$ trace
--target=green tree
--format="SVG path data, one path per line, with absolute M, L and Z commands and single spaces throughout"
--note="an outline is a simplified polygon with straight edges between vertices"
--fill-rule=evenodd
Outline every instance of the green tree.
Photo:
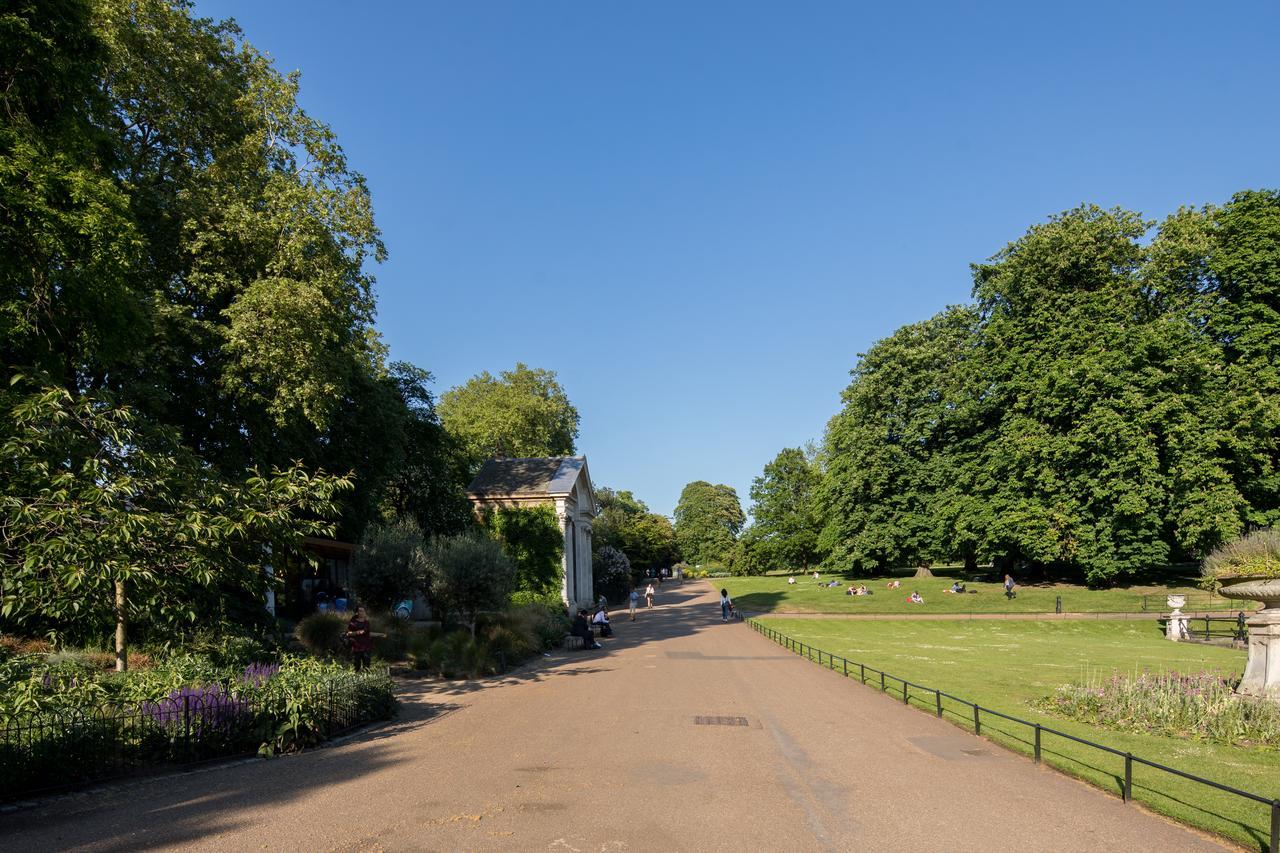
M 600 512 L 593 524 L 593 548 L 616 547 L 625 554 L 633 571 L 673 565 L 678 559 L 674 529 L 669 518 L 650 512 L 646 504 L 629 491 L 600 487 L 595 491 Z
M 728 485 L 713 485 L 705 481 L 694 481 L 682 490 L 675 513 L 675 531 L 679 550 L 685 560 L 698 564 L 726 560 L 735 540 L 745 521 L 745 517 L 735 490 Z
M 558 590 L 562 580 L 562 562 L 564 535 L 560 527 L 554 508 L 550 506 L 500 508 L 487 515 L 486 524 L 502 545 L 504 551 L 516 567 L 516 590 L 538 596 Z
M 820 559 L 819 543 L 822 521 L 818 498 L 822 474 L 811 455 L 798 448 L 786 448 L 764 467 L 762 475 L 754 479 L 751 489 L 754 551 L 774 567 L 799 568 L 806 570 Z
M 503 371 L 497 378 L 485 371 L 445 393 L 440 400 L 439 413 L 445 429 L 459 441 L 463 452 L 473 467 L 495 455 L 514 457 L 566 456 L 574 453 L 580 418 L 553 371 L 530 368 L 518 362 L 513 371 Z
M 632 567 L 626 555 L 618 549 L 610 546 L 606 546 L 593 553 L 593 584 L 598 593 L 605 596 L 607 600 L 620 601 L 626 596 L 632 581 Z
M 440 537 L 433 541 L 430 551 L 429 576 L 432 596 L 450 613 L 460 615 L 474 637 L 478 613 L 501 610 L 507 603 L 516 581 L 516 568 L 496 540 L 480 534 L 465 533 L 451 536 Z
M 175 631 L 202 618 L 199 601 L 210 586 L 237 587 L 262 600 L 270 581 L 264 566 L 270 557 L 295 551 L 306 535 L 331 535 L 336 495 L 351 485 L 347 479 L 307 472 L 298 465 L 233 481 L 222 478 L 177 443 L 171 432 L 146 429 L 131 411 L 100 398 L 74 397 L 64 389 L 47 389 L 19 401 L 6 419 L 10 432 L 0 449 L 6 472 L 0 483 L 0 615 L 27 630 L 41 630 L 59 640 L 76 631 L 82 636 L 114 624 L 117 670 L 127 669 L 128 625 L 138 617 L 163 630 Z
M 412 519 L 399 519 L 388 524 L 374 523 L 367 528 L 354 554 L 351 569 L 351 586 L 360 602 L 376 610 L 390 610 L 400 601 L 410 597 L 426 585 L 428 566 L 423 535 L 418 525 Z

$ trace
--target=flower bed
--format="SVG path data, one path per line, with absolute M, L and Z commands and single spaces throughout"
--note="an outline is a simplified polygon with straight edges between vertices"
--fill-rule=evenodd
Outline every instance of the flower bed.
M 1225 677 L 1218 673 L 1203 672 L 1190 674 L 1168 673 L 1143 673 L 1134 677 L 1115 675 L 1107 679 L 1063 686 L 1038 704 L 1042 710 L 1095 725 L 1125 731 L 1192 737 L 1245 747 L 1280 747 L 1280 704 L 1238 697 L 1232 693 L 1239 679 Z
M 47 664 L 43 656 L 31 655 L 0 662 L 0 798 L 10 798 L 116 776 L 156 766 L 179 765 L 219 757 L 257 753 L 266 754 L 300 749 L 359 725 L 394 715 L 396 704 L 390 678 L 379 672 L 354 673 L 338 665 L 304 658 L 285 658 L 280 664 L 253 664 L 242 669 L 217 668 L 200 659 L 180 656 L 147 671 L 120 675 L 93 673 L 75 665 Z

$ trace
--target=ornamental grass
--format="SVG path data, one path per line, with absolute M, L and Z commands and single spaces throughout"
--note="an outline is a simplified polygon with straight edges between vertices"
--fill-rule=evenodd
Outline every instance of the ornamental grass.
M 1280 702 L 1238 696 L 1232 692 L 1240 680 L 1204 670 L 1195 674 L 1145 672 L 1134 676 L 1113 675 L 1107 678 L 1062 686 L 1051 696 L 1036 704 L 1041 710 L 1096 726 L 1124 731 L 1196 738 L 1243 747 L 1280 748 Z

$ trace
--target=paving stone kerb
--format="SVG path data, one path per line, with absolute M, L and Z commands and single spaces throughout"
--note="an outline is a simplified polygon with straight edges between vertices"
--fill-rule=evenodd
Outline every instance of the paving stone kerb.
M 195 774 L 109 788 L 0 817 L 0 847 L 22 851 L 150 849 L 397 850 L 993 850 L 1214 850 L 1223 845 L 1023 759 L 791 654 L 741 623 L 721 623 L 717 596 L 701 584 L 661 588 L 654 611 L 642 610 L 636 622 L 619 622 L 602 651 L 560 652 L 512 675 L 480 683 L 409 683 L 402 719 L 331 748 Z

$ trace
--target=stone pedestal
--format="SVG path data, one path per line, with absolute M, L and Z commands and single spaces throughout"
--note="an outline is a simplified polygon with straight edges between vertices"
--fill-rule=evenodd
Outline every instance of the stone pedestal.
M 1242 695 L 1271 698 L 1280 701 L 1280 579 L 1236 578 L 1224 578 L 1220 593 L 1227 598 L 1261 601 L 1265 607 L 1248 618 L 1248 656 L 1243 679 L 1236 691 Z
M 1168 595 L 1167 604 L 1172 610 L 1168 618 L 1166 629 L 1167 640 L 1180 641 L 1188 638 L 1187 621 L 1181 611 L 1181 607 L 1186 603 L 1185 595 Z

